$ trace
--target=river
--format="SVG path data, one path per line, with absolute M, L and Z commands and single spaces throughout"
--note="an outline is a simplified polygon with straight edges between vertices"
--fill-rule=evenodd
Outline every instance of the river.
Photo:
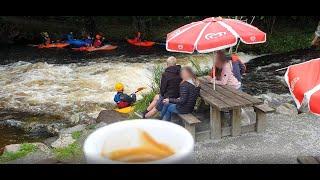
M 152 72 L 155 65 L 164 63 L 166 58 L 172 55 L 177 56 L 179 63 L 185 65 L 190 64 L 189 60 L 191 55 L 182 54 L 175 54 L 167 52 L 163 46 L 158 46 L 151 48 L 143 48 L 133 47 L 123 43 L 116 51 L 93 53 L 74 52 L 67 49 L 38 49 L 30 47 L 25 47 L 13 46 L 5 47 L 0 50 L 0 106 L 1 112 L 6 112 L 11 111 L 30 114 L 35 116 L 39 122 L 45 121 L 52 116 L 67 119 L 75 113 L 83 112 L 95 118 L 101 110 L 113 108 L 114 83 L 121 82 L 125 84 L 125 92 L 133 92 L 139 87 L 147 87 L 147 92 L 150 88 Z M 268 92 L 283 93 L 287 93 L 287 89 L 282 81 L 284 71 L 275 72 L 276 69 L 284 67 L 288 65 L 301 62 L 309 58 L 320 56 L 319 51 L 307 50 L 302 50 L 286 54 L 258 56 L 240 53 L 240 57 L 247 63 L 248 72 L 244 77 L 243 85 L 245 91 L 251 94 L 259 94 Z M 18 143 L 26 141 L 35 141 L 40 138 L 12 128 L 0 126 L 0 148 L 7 144 Z M 200 61 L 201 67 L 210 67 L 212 63 L 209 55 L 198 55 L 191 56 Z M 25 121 L 25 118 L 14 115 L 13 120 Z M 0 117 L 0 121 L 5 120 Z M 140 94 L 137 98 L 141 98 Z

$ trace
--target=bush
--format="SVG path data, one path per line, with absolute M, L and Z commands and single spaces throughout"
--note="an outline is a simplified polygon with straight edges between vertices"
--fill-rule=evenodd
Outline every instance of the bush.
M 202 69 L 199 63 L 199 60 L 193 57 L 189 59 L 190 62 L 193 68 L 194 70 L 195 68 L 195 72 L 198 77 L 208 75 L 211 70 L 211 68 L 209 67 L 205 67 L 207 68 Z
M 151 91 L 147 93 L 142 95 L 143 98 L 136 103 L 134 107 L 136 112 L 140 113 L 146 110 L 149 105 L 149 104 L 153 99 L 155 95 L 159 93 L 161 77 L 163 72 L 164 72 L 164 67 L 160 65 L 157 65 L 154 69 L 153 71 L 151 89 L 152 89 Z

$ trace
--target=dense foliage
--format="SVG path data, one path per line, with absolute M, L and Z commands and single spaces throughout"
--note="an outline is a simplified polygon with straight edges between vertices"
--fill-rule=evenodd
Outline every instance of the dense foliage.
M 0 16 L 0 43 L 34 43 L 39 37 L 39 32 L 48 31 L 53 39 L 57 39 L 61 38 L 63 34 L 73 31 L 79 38 L 85 34 L 100 32 L 106 35 L 107 39 L 119 40 L 123 40 L 124 38 L 133 36 L 136 31 L 143 32 L 144 37 L 150 39 L 157 41 L 164 41 L 167 33 L 187 23 L 203 19 L 211 16 Z M 268 33 L 268 45 L 258 46 L 257 50 L 263 52 L 265 48 L 269 51 L 274 52 L 277 48 L 281 52 L 296 48 L 303 48 L 307 46 L 309 41 L 320 18 L 320 16 L 223 16 L 225 17 L 241 19 L 258 27 Z M 257 47 L 253 46 L 247 47 L 243 46 L 239 48 L 245 49 Z M 296 35 L 298 37 L 290 37 Z

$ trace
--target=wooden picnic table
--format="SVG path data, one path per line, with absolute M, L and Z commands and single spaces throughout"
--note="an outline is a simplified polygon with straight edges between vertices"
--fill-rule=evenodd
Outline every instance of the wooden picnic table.
M 205 102 L 210 105 L 210 137 L 213 139 L 221 139 L 221 137 L 230 135 L 237 136 L 243 133 L 255 131 L 260 132 L 264 131 L 266 127 L 266 116 L 265 114 L 273 111 L 273 109 L 263 104 L 263 101 L 248 94 L 237 90 L 231 87 L 227 86 L 216 85 L 216 90 L 213 89 L 213 84 L 208 82 L 205 77 L 200 77 L 200 95 Z M 241 127 L 241 108 L 245 107 L 253 107 L 256 112 L 256 123 L 247 125 Z M 222 119 L 223 113 L 229 111 L 232 118 L 230 127 L 223 127 L 223 123 Z

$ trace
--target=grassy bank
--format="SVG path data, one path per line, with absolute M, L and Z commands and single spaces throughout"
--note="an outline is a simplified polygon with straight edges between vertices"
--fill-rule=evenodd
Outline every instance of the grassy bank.
M 35 152 L 37 149 L 36 145 L 28 143 L 22 143 L 19 150 L 15 152 L 4 152 L 0 157 L 0 163 L 6 162 L 21 158 L 25 156 L 30 153 Z

